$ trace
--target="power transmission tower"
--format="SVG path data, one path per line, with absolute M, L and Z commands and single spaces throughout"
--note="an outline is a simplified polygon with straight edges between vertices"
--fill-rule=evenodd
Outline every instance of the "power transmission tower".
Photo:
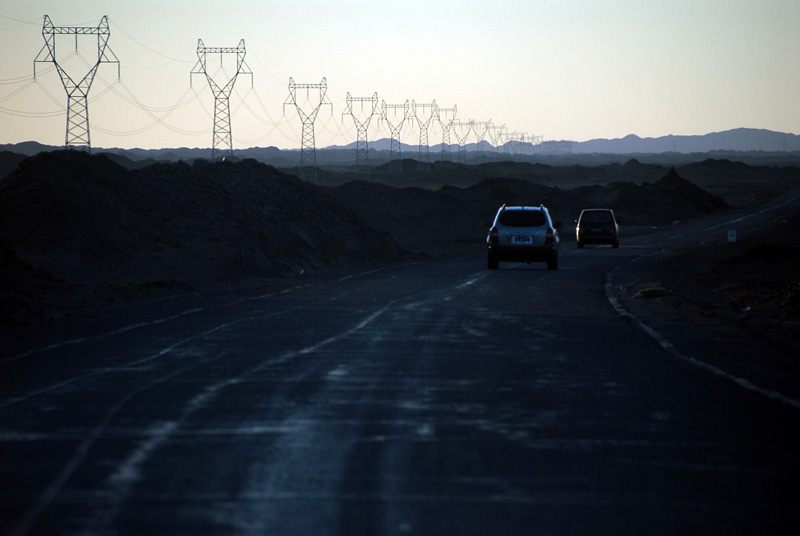
M 216 161 L 218 148 L 227 147 L 229 155 L 232 155 L 233 147 L 229 99 L 238 76 L 243 74 L 250 75 L 252 85 L 252 75 L 244 60 L 246 52 L 244 39 L 241 39 L 237 47 L 206 47 L 201 39 L 198 39 L 197 52 L 198 60 L 190 74 L 190 86 L 192 75 L 199 74 L 205 75 L 214 96 L 214 122 L 211 160 Z M 207 58 L 208 54 L 218 54 L 220 58 L 220 70 L 223 66 L 223 58 L 225 54 L 236 54 L 236 71 L 223 87 L 217 84 L 207 69 Z M 246 66 L 247 70 L 243 70 Z
M 428 143 L 428 128 L 432 120 L 438 116 L 438 109 L 435 100 L 428 104 L 418 104 L 412 100 L 411 114 L 417 122 L 420 131 L 419 152 L 418 171 L 426 171 L 430 169 L 430 149 Z
M 378 103 L 377 91 L 370 97 L 353 97 L 348 91 L 346 99 L 347 110 L 341 115 L 351 115 L 354 121 L 357 131 L 356 154 L 356 166 L 355 179 L 365 176 L 369 180 L 369 156 L 367 136 L 367 131 L 372 118 L 377 111 Z M 353 103 L 359 104 L 358 109 L 354 111 Z
M 301 164 L 300 173 L 302 179 L 317 182 L 317 172 L 315 150 L 315 142 L 314 123 L 320 109 L 323 105 L 332 105 L 326 96 L 327 86 L 325 77 L 319 84 L 297 84 L 290 76 L 289 85 L 289 98 L 284 103 L 284 110 L 287 105 L 294 105 L 302 122 Z M 297 89 L 306 89 L 306 100 L 302 103 L 297 103 Z M 311 95 L 312 90 L 318 98 L 312 100 Z M 310 111 L 305 110 L 304 106 L 310 107 Z
M 473 121 L 473 130 L 475 134 L 476 140 L 476 150 L 479 156 L 483 156 L 483 147 L 481 142 L 483 142 L 489 130 L 492 125 L 492 119 L 487 121 Z
M 525 154 L 525 141 L 527 133 L 521 133 L 516 131 L 507 135 L 507 142 L 509 142 L 506 148 L 509 153 L 513 155 L 520 154 Z
M 453 123 L 456 119 L 457 115 L 457 106 L 455 105 L 451 108 L 438 108 L 437 117 L 442 128 L 443 133 L 442 152 L 442 161 L 451 160 L 450 133 Z
M 542 135 L 536 136 L 537 135 L 532 135 L 527 138 L 526 154 L 535 154 L 538 150 L 539 145 L 541 145 L 544 139 Z
M 492 140 L 493 152 L 495 159 L 496 159 L 501 144 L 501 140 L 505 134 L 507 130 L 505 125 L 499 126 L 490 125 L 487 130 L 491 140 Z
M 409 118 L 409 104 L 407 99 L 403 104 L 388 104 L 382 100 L 381 109 L 381 113 L 379 120 L 385 121 L 390 130 L 390 169 L 393 171 L 402 171 L 400 134 L 404 123 Z M 400 110 L 403 116 L 398 119 Z M 389 117 L 390 111 L 392 118 Z
M 459 147 L 459 161 L 462 163 L 466 163 L 466 141 L 470 133 L 473 130 L 475 121 L 471 120 L 469 121 L 456 121 L 452 122 L 452 129 L 458 141 Z
M 91 147 L 88 106 L 88 94 L 95 76 L 101 63 L 116 63 L 118 68 L 118 80 L 120 76 L 119 61 L 107 45 L 110 35 L 107 15 L 102 17 L 97 27 L 80 27 L 54 26 L 49 16 L 45 14 L 42 32 L 45 43 L 34 61 L 34 80 L 36 75 L 36 63 L 49 62 L 54 63 L 68 97 L 65 144 L 68 148 L 72 146 L 84 147 L 90 152 Z M 75 35 L 75 52 L 78 53 L 78 35 L 97 35 L 97 59 L 86 74 L 76 82 L 58 61 L 56 54 L 56 35 Z

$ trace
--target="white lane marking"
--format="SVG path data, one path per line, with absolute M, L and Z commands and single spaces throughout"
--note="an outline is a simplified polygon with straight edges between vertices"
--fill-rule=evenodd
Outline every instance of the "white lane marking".
M 36 354 L 68 346 L 75 345 L 94 340 L 101 340 L 105 338 L 122 334 L 140 328 L 159 324 L 178 319 L 185 316 L 206 310 L 202 308 L 193 308 L 167 317 L 125 326 L 108 332 L 93 336 L 77 338 L 59 342 L 37 349 L 30 350 L 23 353 L 0 360 L 0 364 L 8 363 Z M 225 307 L 240 302 L 232 302 L 218 306 Z M 266 297 L 266 295 L 258 297 Z
M 356 277 L 360 277 L 373 274 L 382 271 L 381 267 L 380 269 L 376 269 L 356 274 L 352 274 L 338 279 L 338 282 L 342 282 Z
M 310 354 L 316 351 L 323 347 L 338 341 L 349 336 L 365 327 L 386 311 L 389 305 L 364 318 L 362 321 L 352 328 L 338 335 L 333 336 L 318 343 L 307 347 L 295 352 L 288 352 L 290 356 Z
M 118 464 L 115 472 L 108 477 L 108 484 L 114 488 L 114 498 L 113 502 L 117 502 L 121 494 L 129 489 L 132 484 L 140 479 L 140 467 L 158 447 L 162 445 L 178 427 L 180 423 L 173 421 L 156 423 L 147 433 L 149 437 L 122 462 Z
M 794 197 L 776 205 L 764 208 L 756 212 L 750 213 L 731 221 L 709 227 L 703 230 L 704 232 L 716 229 L 725 226 L 729 226 L 736 223 L 740 223 L 754 216 L 761 215 L 788 205 L 795 202 L 799 197 Z
M 275 296 L 279 294 L 288 294 L 300 288 L 307 286 L 307 284 L 303 284 L 278 291 L 246 297 L 219 304 L 206 308 L 193 308 L 165 317 L 121 327 L 111 331 L 92 336 L 77 338 L 59 342 L 43 347 L 26 351 L 20 354 L 0 359 L 0 364 L 5 364 L 36 354 L 64 347 L 83 343 L 94 340 L 101 340 L 105 338 L 123 334 L 141 328 L 161 324 L 189 315 L 203 312 L 207 310 L 219 309 L 247 302 L 261 300 Z
M 249 320 L 248 318 L 238 320 L 219 325 L 204 332 L 184 339 L 160 350 L 146 357 L 129 362 L 119 367 L 113 367 L 95 370 L 92 372 L 66 380 L 26 394 L 5 400 L 0 403 L 0 408 L 21 402 L 40 395 L 57 390 L 72 384 L 98 375 L 118 372 L 122 370 L 155 360 L 173 351 L 177 348 L 193 340 L 202 338 L 215 332 L 235 324 Z
M 455 289 L 460 290 L 468 287 L 485 278 L 491 272 L 485 271 L 473 275 L 470 279 L 463 283 L 455 287 Z
M 9 532 L 12 536 L 27 534 L 41 515 L 52 503 L 60 493 L 66 483 L 79 466 L 83 463 L 91 449 L 107 428 L 110 422 L 133 397 L 189 370 L 199 364 L 206 363 L 218 358 L 222 355 L 198 363 L 194 363 L 188 366 L 131 391 L 110 408 L 101 422 L 83 439 L 70 459 L 64 467 L 49 484 L 43 492 L 17 523 Z
M 58 495 L 66 482 L 86 457 L 87 453 L 104 432 L 115 415 L 137 394 L 166 381 L 199 364 L 195 363 L 189 367 L 185 368 L 131 392 L 113 407 L 105 418 L 79 446 L 76 452 L 59 475 L 52 482 L 10 534 L 26 534 L 32 526 Z M 203 405 L 225 388 L 240 383 L 243 377 L 272 365 L 286 362 L 300 355 L 307 354 L 340 340 L 364 328 L 388 309 L 388 305 L 383 308 L 367 316 L 353 327 L 337 335 L 297 351 L 288 352 L 275 359 L 270 359 L 243 373 L 239 378 L 227 379 L 209 387 L 190 401 L 178 422 L 183 422 L 187 416 Z M 138 469 L 154 450 L 171 437 L 179 429 L 177 425 L 163 427 L 159 433 L 145 442 L 129 456 L 116 473 L 120 473 L 120 478 L 116 480 L 117 484 L 128 483 L 130 478 L 138 476 Z M 250 318 L 228 323 L 208 331 L 204 335 L 233 324 L 248 320 Z M 127 485 L 117 490 L 118 493 L 125 493 Z M 221 355 L 205 361 L 218 359 Z
M 692 365 L 710 372 L 719 377 L 728 380 L 746 390 L 754 392 L 776 401 L 786 404 L 796 409 L 800 409 L 800 401 L 784 395 L 776 391 L 761 387 L 744 378 L 736 376 L 708 363 L 682 353 L 663 335 L 623 308 L 613 293 L 611 281 L 611 272 L 608 273 L 605 288 L 605 292 L 610 303 L 620 315 L 630 320 L 658 343 L 661 347 L 674 357 Z

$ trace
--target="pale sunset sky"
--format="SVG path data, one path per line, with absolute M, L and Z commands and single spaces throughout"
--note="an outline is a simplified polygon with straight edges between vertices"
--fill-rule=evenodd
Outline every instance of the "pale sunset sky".
M 300 148 L 302 123 L 289 97 L 289 78 L 300 84 L 327 83 L 327 99 L 315 122 L 316 146 L 345 145 L 356 141 L 354 119 L 346 113 L 346 97 L 378 97 L 378 103 L 401 104 L 407 100 L 455 110 L 457 121 L 489 121 L 510 131 L 546 140 L 570 140 L 703 134 L 744 127 L 800 134 L 800 2 L 796 0 L 412 0 L 391 2 L 350 0 L 321 1 L 95 0 L 0 0 L 0 144 L 32 140 L 58 146 L 65 142 L 67 96 L 52 63 L 33 63 L 45 43 L 42 32 L 44 14 L 57 26 L 95 26 L 107 15 L 110 27 L 108 48 L 119 61 L 119 79 L 117 65 L 101 63 L 88 96 L 91 137 L 93 147 L 211 147 L 215 98 L 204 75 L 189 75 L 197 62 L 198 38 L 208 47 L 235 47 L 245 39 L 245 69 L 253 74 L 238 77 L 229 99 L 234 148 L 261 147 Z M 57 58 L 73 77 L 81 78 L 97 60 L 96 36 L 75 37 L 57 37 Z M 208 55 L 207 71 L 222 86 L 236 73 L 235 55 Z M 370 140 L 389 137 L 389 129 L 374 113 L 367 133 Z M 305 109 L 316 107 L 320 97 L 313 91 L 300 90 L 297 98 Z M 418 143 L 417 124 L 410 118 L 400 137 L 404 143 Z M 441 143 L 441 128 L 430 130 L 430 145 Z M 360 104 L 356 112 L 362 121 L 371 111 Z

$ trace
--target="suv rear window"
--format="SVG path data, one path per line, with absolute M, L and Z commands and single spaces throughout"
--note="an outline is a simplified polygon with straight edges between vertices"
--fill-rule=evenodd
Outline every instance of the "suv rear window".
M 582 215 L 580 219 L 581 223 L 611 223 L 613 220 L 610 212 L 606 211 L 585 211 Z
M 547 222 L 544 213 L 539 210 L 505 210 L 500 214 L 499 223 L 505 226 L 514 227 L 538 227 L 543 225 Z

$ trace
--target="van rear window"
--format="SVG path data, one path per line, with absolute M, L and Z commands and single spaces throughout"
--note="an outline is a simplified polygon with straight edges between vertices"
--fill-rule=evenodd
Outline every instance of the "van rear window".
M 501 225 L 512 227 L 538 227 L 543 225 L 546 223 L 546 219 L 542 211 L 538 210 L 505 210 L 500 215 L 499 221 Z

